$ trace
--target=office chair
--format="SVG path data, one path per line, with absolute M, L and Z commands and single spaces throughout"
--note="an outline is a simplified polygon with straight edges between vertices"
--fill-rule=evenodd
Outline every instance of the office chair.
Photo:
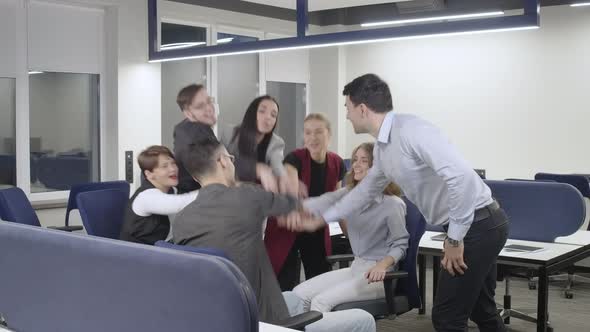
M 386 317 L 393 318 L 413 309 L 421 307 L 422 301 L 418 287 L 417 264 L 417 259 L 420 240 L 425 231 L 426 221 L 416 206 L 404 197 L 407 206 L 406 223 L 407 230 L 410 236 L 408 249 L 406 253 L 406 257 L 399 264 L 399 270 L 387 273 L 383 283 L 385 291 L 385 298 L 376 300 L 356 301 L 341 304 L 333 308 L 333 311 L 345 310 L 356 308 L 364 310 L 370 313 L 377 319 Z M 332 263 L 339 262 L 344 262 L 345 267 L 348 261 L 354 260 L 354 255 L 340 255 L 336 256 L 329 256 L 328 261 Z
M 33 226 L 41 227 L 41 225 L 37 215 L 26 195 L 20 188 L 14 187 L 0 190 L 0 218 L 6 221 Z M 84 228 L 80 226 L 69 226 L 53 227 L 48 227 L 48 228 L 71 232 L 74 231 L 78 231 Z
M 128 194 L 123 191 L 116 189 L 108 189 L 106 190 L 98 190 L 79 193 L 76 199 L 78 207 L 84 227 L 89 235 L 103 237 L 113 239 L 119 239 L 121 230 L 124 220 L 126 207 L 128 203 Z
M 110 189 L 116 189 L 126 193 L 128 199 L 130 190 L 129 184 L 125 181 L 107 181 L 103 182 L 85 183 L 72 185 L 70 191 L 66 210 L 65 221 L 65 226 L 69 226 L 69 221 L 70 211 L 78 209 L 77 204 L 76 198 L 79 193 L 97 190 Z

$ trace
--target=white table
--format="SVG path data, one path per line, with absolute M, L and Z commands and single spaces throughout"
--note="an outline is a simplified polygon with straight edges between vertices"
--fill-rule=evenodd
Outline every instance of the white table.
M 297 331 L 292 329 L 286 328 L 279 326 L 274 325 L 261 322 L 259 324 L 259 332 L 284 332 Z
M 556 238 L 555 242 L 558 243 L 570 244 L 583 246 L 588 245 L 590 245 L 590 231 L 581 230 L 569 236 L 561 237 Z
M 537 331 L 545 332 L 552 329 L 548 324 L 548 274 L 572 265 L 576 262 L 590 256 L 590 231 L 580 231 L 570 236 L 559 238 L 553 243 L 517 240 L 509 239 L 505 245 L 516 244 L 542 248 L 533 252 L 516 252 L 503 249 L 498 256 L 498 264 L 531 268 L 538 270 L 539 278 L 537 312 Z M 443 242 L 430 239 L 442 233 L 427 231 L 421 239 L 419 249 L 419 280 L 422 299 L 424 299 L 426 294 L 425 272 L 426 268 L 425 256 L 433 256 L 433 290 L 435 291 L 441 256 L 443 255 L 442 250 Z M 510 311 L 510 300 L 505 297 L 504 308 Z M 424 305 L 420 310 L 421 314 L 425 313 Z

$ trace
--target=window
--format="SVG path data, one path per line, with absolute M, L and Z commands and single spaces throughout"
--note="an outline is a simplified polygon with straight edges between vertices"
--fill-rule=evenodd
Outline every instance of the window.
M 0 77 L 0 189 L 16 186 L 16 126 L 15 117 L 16 113 L 15 102 L 15 86 L 16 80 L 13 78 L 4 78 Z
M 95 74 L 62 73 L 54 72 L 30 72 L 29 79 L 29 88 L 31 167 L 31 193 L 65 190 L 69 189 L 74 184 L 100 181 L 99 114 L 99 75 Z

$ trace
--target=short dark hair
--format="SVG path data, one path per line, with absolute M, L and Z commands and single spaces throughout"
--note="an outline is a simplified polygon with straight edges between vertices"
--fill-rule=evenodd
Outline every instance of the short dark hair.
M 196 142 L 189 145 L 181 154 L 181 158 L 184 166 L 191 175 L 196 178 L 200 178 L 215 171 L 217 154 L 222 145 L 216 138 L 209 136 L 211 137 L 206 137 Z
M 374 74 L 366 74 L 356 78 L 345 86 L 343 92 L 343 96 L 348 96 L 355 105 L 364 104 L 377 113 L 385 113 L 391 111 L 393 108 L 392 99 L 389 87 L 381 78 Z
M 142 151 L 138 156 L 137 160 L 142 173 L 147 170 L 151 172 L 155 169 L 158 165 L 159 156 L 162 155 L 167 156 L 174 159 L 174 155 L 167 147 L 158 145 L 153 145 Z
M 204 88 L 204 85 L 200 84 L 191 84 L 181 89 L 178 94 L 177 97 L 176 101 L 181 111 L 184 111 L 191 103 L 195 95 Z

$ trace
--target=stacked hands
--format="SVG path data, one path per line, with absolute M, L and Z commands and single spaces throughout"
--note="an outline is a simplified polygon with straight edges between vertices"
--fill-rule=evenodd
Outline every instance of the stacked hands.
M 257 171 L 262 187 L 267 191 L 278 193 L 286 194 L 303 199 L 308 198 L 308 192 L 305 184 L 297 179 L 293 179 L 288 176 L 275 177 L 269 166 L 259 164 Z M 279 226 L 293 232 L 314 232 L 326 226 L 326 222 L 321 216 L 317 216 L 300 206 L 299 209 L 293 211 L 287 215 L 277 217 L 277 222 Z M 389 268 L 394 263 L 383 261 L 378 262 L 364 274 L 368 283 L 379 282 L 383 281 Z

